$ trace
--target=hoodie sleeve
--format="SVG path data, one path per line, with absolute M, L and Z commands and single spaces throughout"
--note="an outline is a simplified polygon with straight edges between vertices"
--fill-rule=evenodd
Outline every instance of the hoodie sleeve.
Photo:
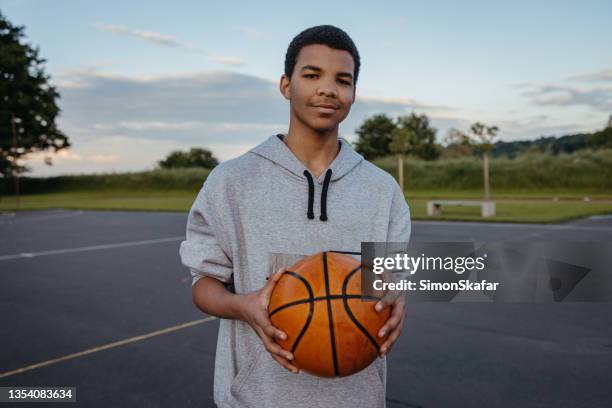
M 207 180 L 197 196 L 189 213 L 186 231 L 186 240 L 182 242 L 179 251 L 182 263 L 189 268 L 193 278 L 192 285 L 205 276 L 213 277 L 225 283 L 230 282 L 233 271 L 231 256 L 223 249 L 221 233 L 222 229 L 219 220 L 221 214 L 214 204 L 220 200 L 213 200 L 215 183 L 212 179 L 212 171 Z
M 395 187 L 391 207 L 389 225 L 388 229 L 387 242 L 409 242 L 411 234 L 411 223 L 410 210 L 405 198 L 397 183 L 394 183 Z

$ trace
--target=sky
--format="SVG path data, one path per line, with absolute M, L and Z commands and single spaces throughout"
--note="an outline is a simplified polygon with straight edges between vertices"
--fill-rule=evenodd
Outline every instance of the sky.
M 413 112 L 427 115 L 436 129 L 438 141 L 443 142 L 450 127 L 465 130 L 477 120 L 500 128 L 497 140 L 525 140 L 599 130 L 605 126 L 612 111 L 612 1 L 547 1 L 527 2 L 485 1 L 440 2 L 386 1 L 210 2 L 206 1 L 144 2 L 69 0 L 0 0 L 0 12 L 15 25 L 25 25 L 26 41 L 40 48 L 40 56 L 46 59 L 45 69 L 61 96 L 58 126 L 69 138 L 73 147 L 55 154 L 47 153 L 32 154 L 24 162 L 35 176 L 150 170 L 171 151 L 200 147 L 208 148 L 222 161 L 239 156 L 268 137 L 288 130 L 289 104 L 279 93 L 278 82 L 283 72 L 285 51 L 292 38 L 305 28 L 330 23 L 347 31 L 358 47 L 362 63 L 357 86 L 357 99 L 348 118 L 340 126 L 340 135 L 350 141 L 356 141 L 355 129 L 367 118 L 383 112 L 393 118 Z M 52 157 L 52 167 L 43 163 L 46 156 Z

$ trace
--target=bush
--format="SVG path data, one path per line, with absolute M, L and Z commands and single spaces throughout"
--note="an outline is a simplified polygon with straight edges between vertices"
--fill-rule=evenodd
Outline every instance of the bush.
M 555 155 L 539 153 L 524 154 L 515 159 L 511 159 L 503 157 L 490 159 L 490 177 L 492 189 L 511 189 L 518 188 L 527 189 L 550 188 L 584 188 L 607 189 L 612 188 L 612 149 L 581 150 L 571 154 L 563 154 Z M 483 185 L 482 159 L 474 158 L 445 159 L 432 162 L 410 159 L 406 160 L 404 169 L 406 189 L 480 189 Z M 377 165 L 396 177 L 397 174 L 397 161 L 391 157 L 374 161 Z

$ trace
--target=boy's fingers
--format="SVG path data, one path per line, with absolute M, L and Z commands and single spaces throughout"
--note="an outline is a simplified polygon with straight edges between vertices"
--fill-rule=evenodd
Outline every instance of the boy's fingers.
M 288 351 L 284 350 L 279 344 L 274 341 L 274 337 L 269 335 L 261 328 L 259 328 L 260 332 L 261 332 L 260 337 L 263 342 L 265 347 L 270 353 L 277 354 L 289 360 L 293 359 L 293 355 Z
M 395 330 L 397 331 L 392 332 L 388 339 L 383 344 L 381 347 L 380 351 L 383 356 L 387 354 L 396 341 L 399 336 L 399 330 Z
M 285 340 L 287 339 L 287 335 L 282 331 L 277 329 L 275 335 L 275 337 L 281 340 Z
M 268 301 L 270 296 L 275 285 L 281 277 L 282 275 L 286 270 L 287 269 L 280 269 L 275 273 L 271 276 L 267 278 L 266 277 L 267 281 L 264 287 L 262 288 L 264 296 Z
M 276 343 L 270 339 L 265 339 L 264 344 L 267 350 L 274 355 L 276 355 L 289 361 L 293 359 L 293 356 L 291 352 L 285 350 Z
M 287 340 L 287 335 L 283 331 L 275 327 L 272 323 L 266 313 L 263 316 L 257 319 L 257 323 L 262 329 L 266 335 L 272 338 L 278 338 L 282 340 Z
M 381 346 L 380 350 L 381 356 L 383 356 L 388 353 L 391 348 L 397 340 L 401 333 L 401 330 L 403 326 L 403 322 L 404 320 L 402 319 L 399 324 L 396 328 L 392 330 L 389 336 Z
M 268 337 L 273 338 L 277 333 L 277 329 L 273 326 L 271 324 L 267 324 L 269 325 L 262 326 L 262 328 L 264 332 Z
M 286 334 L 282 331 L 278 329 L 271 325 L 270 325 L 264 328 L 264 330 L 265 334 L 272 339 L 277 338 L 281 340 L 286 340 L 287 338 Z
M 375 307 L 375 311 L 380 312 L 389 305 L 389 304 L 385 298 L 382 299 L 376 303 Z
M 400 327 L 402 323 L 405 316 L 405 303 L 403 299 L 400 299 L 392 305 L 392 309 L 391 314 L 383 326 L 379 331 L 378 337 L 383 337 L 391 331 L 395 329 L 399 325 Z M 376 304 L 378 312 L 378 307 L 382 300 Z
M 272 276 L 272 280 L 273 280 L 277 281 L 282 275 L 286 270 L 286 268 L 281 268 Z
M 388 291 L 383 297 L 375 306 L 376 311 L 379 312 L 389 305 L 393 305 L 394 309 L 399 308 L 403 308 L 405 304 L 405 296 L 397 291 Z
M 300 370 L 297 367 L 287 362 L 287 360 L 283 358 L 276 355 L 272 354 L 273 359 L 279 363 L 282 366 L 290 371 L 294 373 L 296 373 Z
M 280 278 L 282 275 L 286 270 L 286 268 L 281 268 L 273 274 L 268 278 L 267 277 L 268 283 L 269 285 L 272 281 L 272 283 L 276 283 Z
M 401 317 L 402 316 L 392 315 L 383 326 L 380 330 L 378 334 L 379 337 L 384 337 L 388 333 L 392 331 L 398 326 L 401 321 Z

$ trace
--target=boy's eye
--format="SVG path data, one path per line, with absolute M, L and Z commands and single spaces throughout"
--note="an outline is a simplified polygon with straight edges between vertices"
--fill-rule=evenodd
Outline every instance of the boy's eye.
M 350 86 L 352 84 L 348 81 L 344 80 L 340 80 L 338 81 L 344 85 Z
M 307 74 L 303 76 L 306 78 L 313 78 L 319 75 L 315 74 Z

